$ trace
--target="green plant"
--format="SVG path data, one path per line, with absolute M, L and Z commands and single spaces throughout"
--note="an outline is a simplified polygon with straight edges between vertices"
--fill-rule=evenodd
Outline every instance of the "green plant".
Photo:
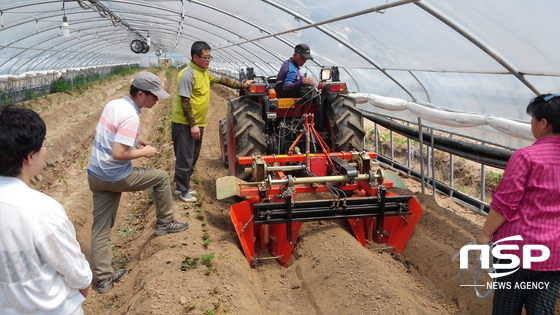
M 87 82 L 85 78 L 83 76 L 79 76 L 75 78 L 75 87 L 79 89 L 84 87 L 85 86 Z
M 199 178 L 197 173 L 195 173 L 191 176 L 191 180 L 192 180 L 194 185 L 196 185 L 200 183 L 200 178 Z
M 8 93 L 1 91 L 0 92 L 0 106 L 9 104 L 9 102 L 10 98 Z
M 217 272 L 218 271 L 214 268 L 213 261 L 214 257 L 215 259 L 215 253 L 213 252 L 211 253 L 206 255 L 202 255 L 201 262 L 201 264 L 205 265 L 207 268 L 207 274 L 205 275 L 209 275 L 213 272 Z
M 210 239 L 210 233 L 206 232 L 205 231 L 203 235 L 202 233 L 202 246 L 204 246 L 204 248 L 208 248 L 208 245 L 213 242 Z
M 90 150 L 85 150 L 80 156 L 76 162 L 77 162 L 80 169 L 81 170 L 85 170 L 88 165 L 89 161 Z
M 58 181 L 64 184 L 66 188 L 67 191 L 68 189 L 68 184 L 67 180 L 65 176 L 59 174 L 58 176 L 57 174 L 57 177 Z
M 200 263 L 198 258 L 185 257 L 185 258 L 182 262 L 182 264 L 180 269 L 183 271 L 190 270 L 188 269 L 193 269 L 197 268 Z
M 69 93 L 72 87 L 72 84 L 70 80 L 66 80 L 62 76 L 55 81 L 51 84 L 51 93 L 55 93 L 62 92 Z
M 117 235 L 122 238 L 128 238 L 132 237 L 135 233 L 135 229 L 129 226 L 120 226 L 122 227 L 117 227 L 117 230 L 116 228 L 118 234 Z
M 497 173 L 492 171 L 488 171 L 486 174 L 486 184 L 489 189 L 497 187 L 498 183 L 499 184 L 503 177 L 503 173 Z
M 114 270 L 118 270 L 124 268 L 129 261 L 128 253 L 126 248 L 125 247 L 112 245 L 113 259 L 113 266 Z
M 208 239 L 205 239 L 203 242 L 203 244 L 204 248 L 208 248 L 208 247 L 212 241 Z
M 206 255 L 202 255 L 201 258 L 195 258 L 187 257 L 182 261 L 180 269 L 183 271 L 196 268 L 201 264 L 207 267 L 207 271 L 206 275 L 210 275 L 213 272 L 217 272 L 213 264 L 213 260 L 215 257 L 215 253 L 213 252 L 211 253 Z
M 382 133 L 380 134 L 379 135 L 379 140 L 382 142 L 389 141 L 390 139 L 390 133 Z
M 205 219 L 204 211 L 203 208 L 197 208 L 196 213 L 197 211 L 196 219 L 201 220 L 199 221 L 204 221 Z
M 34 100 L 38 97 L 37 96 L 36 92 L 32 89 L 28 89 L 24 91 L 25 95 L 25 99 L 28 100 Z

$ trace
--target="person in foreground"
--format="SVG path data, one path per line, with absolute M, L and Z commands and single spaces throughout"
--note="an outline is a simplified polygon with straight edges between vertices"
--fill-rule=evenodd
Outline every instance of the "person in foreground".
M 30 109 L 9 105 L 0 107 L 0 314 L 83 314 L 82 305 L 87 295 L 92 278 L 90 267 L 77 242 L 74 226 L 69 220 L 62 205 L 50 197 L 29 187 L 32 178 L 42 172 L 47 152 L 45 144 L 46 126 L 40 115 Z
M 247 88 L 254 80 L 247 80 L 241 83 L 226 77 L 215 78 L 208 70 L 210 62 L 213 58 L 211 54 L 211 47 L 203 41 L 195 41 L 191 47 L 191 60 L 186 68 L 180 71 L 177 76 L 178 86 L 176 103 L 172 116 L 172 137 L 176 159 L 174 180 L 176 184 L 175 194 L 179 195 L 184 202 L 195 203 L 198 199 L 193 195 L 197 192 L 191 189 L 190 180 L 200 153 L 204 128 L 206 124 L 206 117 L 210 102 L 210 87 L 217 83 L 236 89 Z
M 486 244 L 492 241 L 496 242 L 506 237 L 521 235 L 522 241 L 504 241 L 499 244 L 517 244 L 520 250 L 502 251 L 519 257 L 520 262 L 518 270 L 509 275 L 497 278 L 501 282 L 506 282 L 510 285 L 504 289 L 498 289 L 494 292 L 493 307 L 493 314 L 499 315 L 512 314 L 521 314 L 523 306 L 528 315 L 535 314 L 554 314 L 560 283 L 560 94 L 544 94 L 533 99 L 527 107 L 526 111 L 531 117 L 531 130 L 536 140 L 531 146 L 519 149 L 512 155 L 506 167 L 502 179 L 493 195 L 490 211 L 481 231 L 476 240 L 478 244 Z M 547 246 L 550 251 L 550 257 L 542 262 L 531 262 L 530 268 L 523 268 L 523 248 L 526 244 Z M 515 284 L 544 282 L 548 283 L 546 289 L 521 289 Z M 511 260 L 507 261 L 499 260 L 500 264 L 511 264 Z M 540 256 L 539 251 L 532 251 L 532 256 Z M 517 266 L 511 269 L 499 270 L 500 272 L 513 271 Z
M 310 49 L 308 45 L 304 44 L 298 44 L 294 50 L 293 56 L 284 62 L 279 70 L 276 78 L 277 82 L 283 81 L 283 87 L 282 85 L 284 91 L 292 91 L 298 89 L 303 85 L 310 85 L 314 84 L 314 80 L 309 77 L 303 77 L 300 73 L 300 68 L 305 64 L 307 60 L 311 60 L 313 59 L 310 53 Z
M 153 189 L 156 211 L 156 221 L 155 234 L 159 236 L 171 233 L 185 231 L 188 227 L 188 223 L 175 221 L 173 214 L 173 206 L 172 193 L 167 172 L 158 169 L 132 167 L 132 160 L 141 157 L 152 158 L 161 153 L 147 142 L 139 139 L 140 125 L 139 115 L 142 108 L 152 108 L 158 100 L 168 98 L 169 94 L 162 89 L 159 78 L 150 72 L 142 71 L 136 75 L 130 87 L 130 93 L 121 99 L 113 100 L 106 105 L 96 128 L 96 132 L 88 168 L 88 182 L 93 195 L 93 221 L 91 235 L 92 267 L 95 279 L 94 286 L 99 293 L 105 293 L 112 289 L 113 283 L 118 281 L 126 274 L 127 270 L 123 268 L 113 273 L 110 233 L 114 224 L 122 192 Z

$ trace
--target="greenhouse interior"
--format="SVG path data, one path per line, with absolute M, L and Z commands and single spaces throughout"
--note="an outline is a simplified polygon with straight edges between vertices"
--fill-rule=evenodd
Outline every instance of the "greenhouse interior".
M 255 208 L 247 222 L 233 215 L 252 200 L 249 190 L 269 202 L 267 191 L 280 181 L 262 174 L 267 171 L 279 173 L 285 165 L 269 165 L 269 170 L 258 169 L 261 156 L 253 156 L 252 173 L 240 163 L 251 154 L 241 154 L 231 119 L 256 103 L 238 101 L 248 92 L 241 88 L 213 89 L 201 157 L 195 173 L 198 203 L 185 204 L 174 194 L 175 214 L 191 224 L 187 239 L 173 235 L 171 243 L 138 226 L 157 223 L 141 212 L 155 208 L 150 192 L 125 196 L 117 222 L 126 222 L 113 229 L 115 268 L 127 266 L 129 273 L 110 293 L 110 299 L 93 291 L 83 304 L 84 314 L 488 314 L 492 308 L 492 299 L 484 299 L 478 289 L 472 290 L 472 274 L 463 277 L 464 288 L 457 283 L 458 262 L 450 260 L 463 245 L 471 243 L 488 215 L 493 194 L 513 153 L 536 142 L 526 105 L 540 95 L 560 92 L 560 24 L 555 13 L 560 11 L 560 1 L 540 0 L 147 0 L 0 0 L 0 106 L 19 104 L 38 111 L 47 122 L 49 159 L 42 177 L 33 180 L 34 187 L 62 202 L 76 230 L 78 239 L 88 260 L 92 202 L 85 174 L 96 124 L 103 108 L 112 97 L 125 95 L 135 73 L 146 70 L 158 75 L 171 97 L 140 115 L 162 154 L 151 164 L 140 159 L 139 165 L 160 167 L 172 175 L 174 159 L 170 127 L 178 89 L 175 76 L 191 62 L 191 44 L 204 40 L 211 48 L 210 75 L 228 82 L 262 84 L 267 94 L 283 64 L 300 44 L 308 45 L 311 56 L 299 70 L 303 77 L 314 79 L 314 92 L 332 80 L 352 105 L 342 104 L 360 117 L 362 125 L 341 136 L 362 137 L 358 162 L 344 163 L 344 151 L 334 158 L 346 186 L 368 177 L 370 199 L 385 200 L 383 181 L 388 179 L 397 195 L 409 194 L 423 211 L 423 218 L 409 219 L 398 210 L 404 223 L 415 222 L 398 251 L 383 255 L 397 246 L 375 247 L 373 240 L 384 240 L 383 220 L 370 221 L 367 239 L 361 244 L 352 239 L 353 226 L 335 230 L 336 220 L 316 222 L 317 233 L 303 229 L 299 237 L 292 229 L 294 198 L 281 204 L 289 207 L 286 230 L 280 231 L 291 251 L 256 259 L 247 248 L 256 240 L 278 241 L 275 231 L 256 227 L 277 210 Z M 313 119 L 306 116 L 288 156 L 301 154 L 297 141 L 319 143 L 328 130 L 314 134 Z M 277 149 L 270 161 L 285 158 L 292 169 L 310 169 L 309 147 L 304 160 L 284 156 L 279 141 L 262 138 L 263 148 Z M 327 204 L 350 206 L 355 196 L 321 182 L 312 184 L 335 196 Z M 328 179 L 325 170 L 321 176 L 282 179 L 287 185 Z M 277 117 L 268 106 L 264 118 L 255 122 L 269 128 Z M 263 104 L 279 106 L 275 96 L 265 95 Z M 297 188 L 286 188 L 275 195 L 285 197 Z M 366 174 L 349 175 L 355 167 L 362 168 Z M 219 183 L 228 183 L 234 188 L 222 192 Z M 337 154 L 324 149 L 328 163 Z M 385 169 L 376 173 L 373 166 Z
M 310 45 L 314 58 L 304 66 L 306 73 L 317 81 L 321 68 L 335 66 L 340 70 L 340 79 L 348 84 L 349 91 L 366 111 L 415 123 L 421 117 L 423 125 L 511 148 L 526 146 L 532 140 L 524 108 L 535 95 L 559 91 L 557 67 L 559 44 L 549 38 L 558 26 L 552 23 L 543 28 L 544 21 L 552 21 L 559 3 L 548 1 L 544 11 L 542 1 L 423 1 L 158 1 L 2 1 L 0 5 L 1 38 L 0 79 L 3 100 L 23 89 L 43 86 L 62 76 L 68 79 L 106 74 L 112 67 L 123 66 L 130 67 L 177 66 L 188 63 L 191 43 L 203 39 L 213 48 L 212 70 L 237 76 L 240 69 L 252 67 L 257 75 L 272 76 L 298 43 Z M 136 54 L 134 45 L 144 45 Z

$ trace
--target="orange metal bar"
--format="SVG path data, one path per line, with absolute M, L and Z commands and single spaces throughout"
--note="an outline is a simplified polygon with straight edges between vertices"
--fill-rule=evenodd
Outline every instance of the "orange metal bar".
M 328 188 L 322 185 L 316 187 L 310 186 L 295 186 L 296 193 L 308 193 L 327 192 L 331 191 Z M 248 187 L 241 187 L 239 195 L 241 197 L 249 197 L 253 196 L 258 195 L 259 189 L 255 186 L 250 186 Z M 346 191 L 353 191 L 357 189 L 361 189 L 363 187 L 359 184 L 355 183 L 353 184 L 349 184 L 341 185 L 336 188 Z M 271 187 L 271 189 L 267 191 L 269 195 L 280 195 L 285 190 L 285 186 L 281 185 L 276 185 Z M 384 184 L 387 188 L 393 188 L 393 183 L 389 181 L 385 181 Z M 372 191 L 376 193 L 376 189 L 372 187 Z
M 287 155 L 292 155 L 293 153 L 293 151 L 295 147 L 302 137 L 303 135 L 303 133 L 300 133 L 289 148 L 287 153 L 289 154 Z
M 324 140 L 319 134 L 314 127 L 314 117 L 312 114 L 310 118 L 311 122 L 308 123 L 308 128 L 312 131 L 315 136 L 316 139 L 320 145 L 324 153 L 330 153 L 330 149 L 326 142 Z
M 303 154 L 296 155 L 270 155 L 262 156 L 263 160 L 267 163 L 271 163 L 276 162 L 280 164 L 284 164 L 290 162 L 301 162 L 306 160 L 306 156 Z M 338 157 L 344 160 L 350 160 L 352 155 L 350 152 L 333 152 L 328 154 L 328 156 L 333 157 Z M 248 164 L 252 164 L 252 160 L 253 160 L 251 156 L 244 157 L 239 157 L 239 164 L 244 165 Z M 374 152 L 366 152 L 372 159 L 376 159 L 378 155 Z M 314 154 L 310 154 L 311 157 L 316 156 L 321 156 L 325 157 L 327 155 L 324 153 L 318 153 Z

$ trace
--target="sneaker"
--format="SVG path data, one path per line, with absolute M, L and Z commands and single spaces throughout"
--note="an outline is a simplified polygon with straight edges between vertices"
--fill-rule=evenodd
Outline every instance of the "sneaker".
M 188 203 L 195 203 L 197 200 L 197 198 L 193 196 L 188 192 L 182 192 L 180 195 L 181 200 Z
M 94 287 L 98 293 L 104 294 L 105 293 L 109 292 L 113 287 L 113 283 L 120 281 L 121 278 L 127 273 L 127 269 L 121 269 L 115 272 L 114 272 L 111 278 L 105 279 L 97 279 L 94 283 Z
M 190 188 L 188 192 L 192 195 L 196 195 L 197 193 L 197 191 L 195 190 L 190 190 Z M 175 195 L 180 195 L 181 193 L 181 191 L 179 190 L 175 190 Z
M 156 224 L 155 233 L 158 236 L 165 235 L 169 233 L 174 233 L 183 231 L 187 229 L 189 225 L 187 222 L 179 222 L 175 220 L 171 222 L 166 224 Z

